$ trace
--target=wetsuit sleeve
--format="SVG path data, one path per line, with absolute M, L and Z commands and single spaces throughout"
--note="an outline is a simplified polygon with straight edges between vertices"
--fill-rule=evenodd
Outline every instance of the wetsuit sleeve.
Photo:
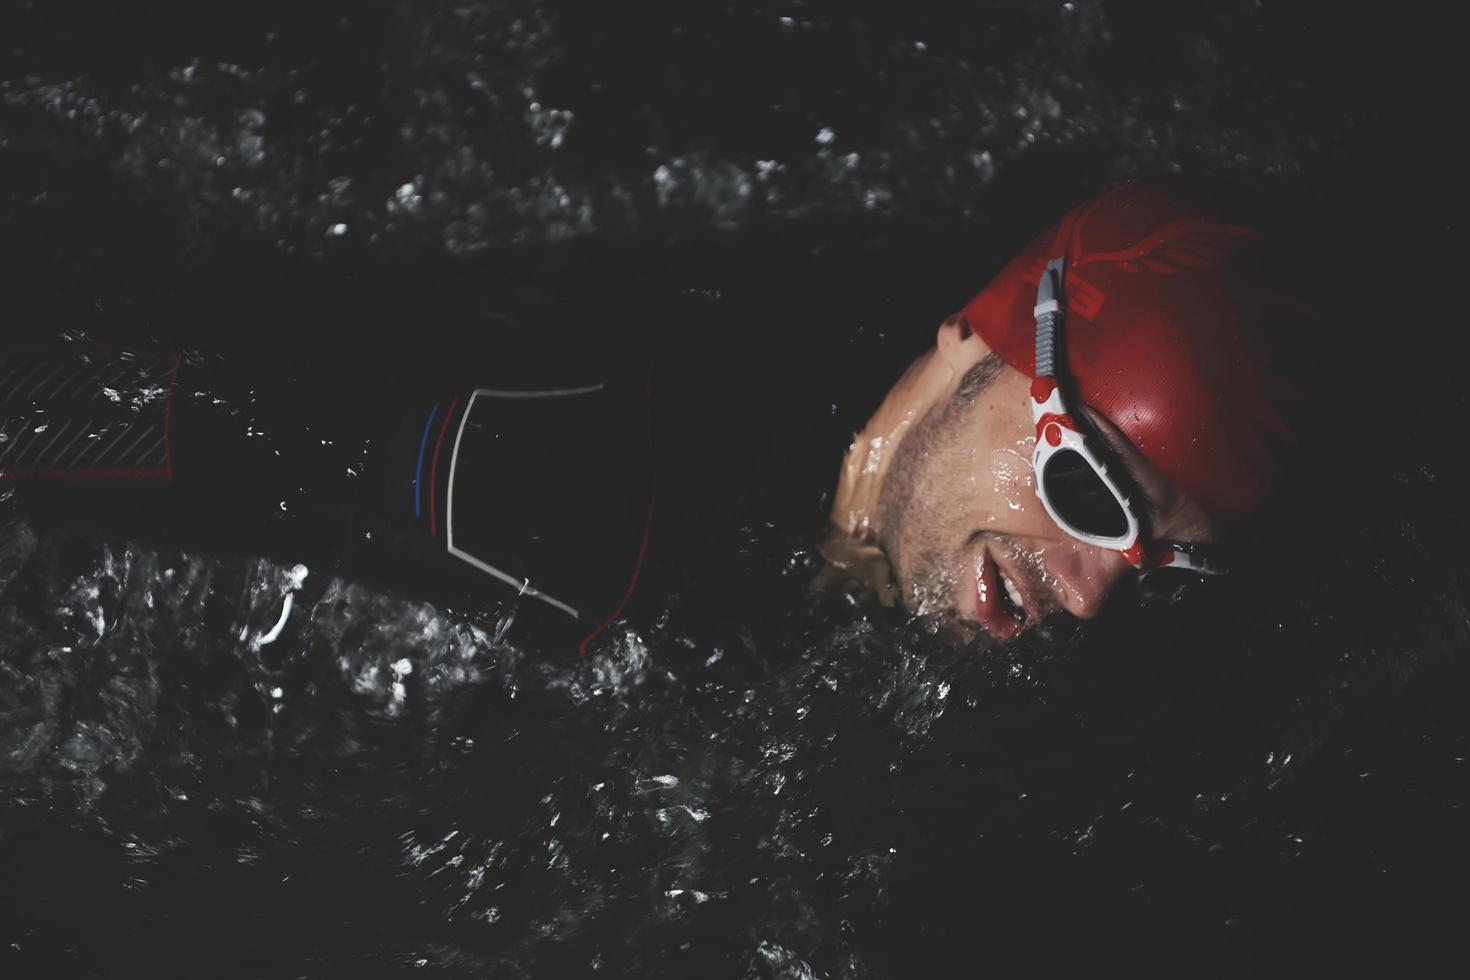
M 28 510 L 50 526 L 96 530 L 220 554 L 261 554 L 322 567 L 443 602 L 502 606 L 584 645 L 628 607 L 652 534 L 653 483 L 645 377 L 587 378 L 533 386 L 499 383 L 436 394 L 353 383 L 352 378 L 255 378 L 235 363 L 188 365 L 169 352 L 52 346 L 0 358 L 0 427 L 1 480 L 22 486 Z M 516 377 L 515 365 L 499 365 L 498 377 Z

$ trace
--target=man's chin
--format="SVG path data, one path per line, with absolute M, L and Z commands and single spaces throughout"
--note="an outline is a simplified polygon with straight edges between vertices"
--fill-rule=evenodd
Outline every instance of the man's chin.
M 943 574 L 933 579 L 906 582 L 901 589 L 903 607 L 916 616 L 954 625 L 975 639 L 977 634 L 994 643 L 1006 642 L 1020 636 L 1032 625 L 1028 617 L 1003 597 L 1005 592 L 999 567 L 983 549 L 960 574 Z
M 974 615 L 972 611 L 968 613 L 958 608 L 952 599 L 944 603 L 933 602 L 919 603 L 908 602 L 903 605 L 910 614 L 929 623 L 939 635 L 958 646 L 988 648 L 1011 641 L 1031 630 L 1036 624 L 1008 619 L 993 629 Z

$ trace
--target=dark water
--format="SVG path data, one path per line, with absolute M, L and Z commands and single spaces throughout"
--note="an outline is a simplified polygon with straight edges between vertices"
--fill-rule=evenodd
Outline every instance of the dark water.
M 270 546 L 225 548 L 130 529 L 44 529 L 11 490 L 0 505 L 0 962 L 8 976 L 633 976 L 880 977 L 1107 964 L 1208 975 L 1413 965 L 1453 949 L 1465 909 L 1468 640 L 1463 394 L 1451 359 L 1458 208 L 1449 32 L 1428 13 L 1307 3 L 838 4 L 415 3 L 0 4 L 0 209 L 7 295 L 5 338 L 151 342 L 182 349 L 193 374 L 179 395 L 277 459 L 268 495 L 220 499 L 221 522 L 269 529 Z M 1234 176 L 1304 208 L 1339 247 L 1345 349 L 1370 346 L 1373 367 L 1344 386 L 1342 418 L 1366 427 L 1316 512 L 1325 533 L 1291 527 L 1269 543 L 1257 574 L 1184 604 L 1057 624 L 1000 649 L 896 613 L 805 593 L 829 484 L 848 435 L 939 322 L 1044 221 L 1119 178 L 1180 170 Z M 646 604 L 591 658 L 547 647 L 501 606 L 441 598 L 316 561 L 321 515 L 357 458 L 353 413 L 320 392 L 388 384 L 434 392 L 471 384 L 514 343 L 592 343 L 669 366 L 666 509 L 678 543 Z

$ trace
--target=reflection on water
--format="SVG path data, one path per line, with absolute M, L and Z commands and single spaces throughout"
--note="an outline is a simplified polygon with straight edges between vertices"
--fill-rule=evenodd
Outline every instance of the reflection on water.
M 82 967 L 94 951 L 182 970 L 222 955 L 255 976 L 358 963 L 374 972 L 430 965 L 448 975 L 606 970 L 628 974 L 875 975 L 948 962 L 981 941 L 994 962 L 1070 962 L 1080 950 L 1047 942 L 1061 928 L 1085 949 L 1165 963 L 1181 953 L 1238 969 L 1275 943 L 1332 926 L 1343 913 L 1386 915 L 1377 877 L 1413 874 L 1424 857 L 1394 809 L 1412 805 L 1414 825 L 1445 823 L 1463 801 L 1464 734 L 1451 698 L 1420 695 L 1411 712 L 1388 694 L 1424 660 L 1446 661 L 1465 641 L 1465 606 L 1427 582 L 1398 596 L 1417 621 L 1409 630 L 1366 626 L 1325 595 L 1287 622 L 1233 628 L 1206 642 L 1189 612 L 1080 631 L 1061 623 L 1009 648 L 969 648 L 932 623 L 800 594 L 801 557 L 793 562 L 780 617 L 743 623 L 687 622 L 678 605 L 584 661 L 526 656 L 505 616 L 461 615 L 290 565 L 153 551 L 135 543 L 32 540 L 12 524 L 5 567 L 34 552 L 5 590 L 1 749 L 7 789 L 4 820 L 13 870 L 7 882 L 16 950 Z M 1366 732 L 1340 726 L 1354 703 L 1376 705 Z M 216 895 L 230 915 L 221 920 L 188 897 Z M 1396 564 L 1417 552 L 1401 539 Z

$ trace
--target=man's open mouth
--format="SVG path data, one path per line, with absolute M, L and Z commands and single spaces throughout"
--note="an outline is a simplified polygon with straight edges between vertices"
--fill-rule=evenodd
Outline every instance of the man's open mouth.
M 985 547 L 976 558 L 976 619 L 996 639 L 1008 639 L 1018 634 L 1024 629 L 1027 619 L 1024 600 L 1020 589 L 996 562 L 989 549 Z

